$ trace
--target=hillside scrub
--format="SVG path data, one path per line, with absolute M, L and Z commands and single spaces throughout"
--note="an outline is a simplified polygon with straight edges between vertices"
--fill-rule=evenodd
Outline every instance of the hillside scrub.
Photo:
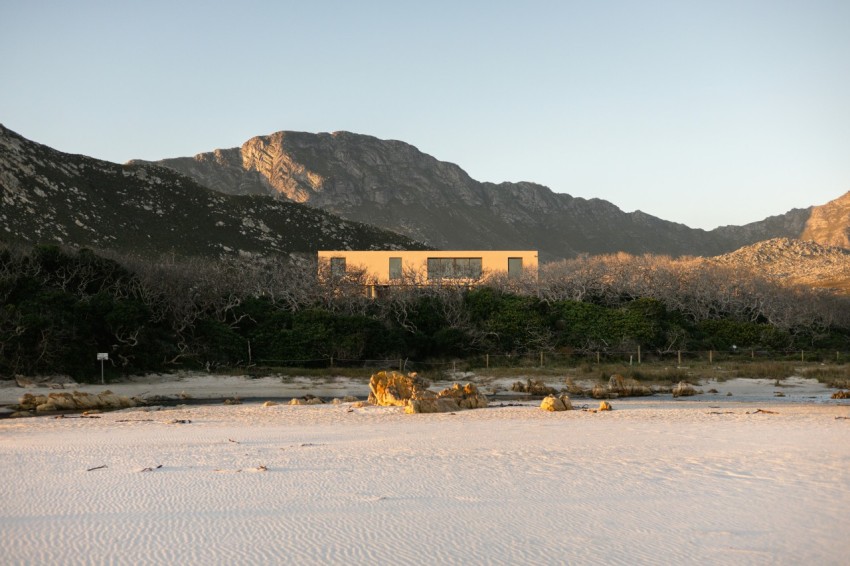
M 348 363 L 376 359 L 442 360 L 505 355 L 611 353 L 639 349 L 648 356 L 688 350 L 742 351 L 845 350 L 850 346 L 849 298 L 779 286 L 728 271 L 677 272 L 675 262 L 627 257 L 576 260 L 543 266 L 539 281 L 494 279 L 472 288 L 448 285 L 411 286 L 383 289 L 376 299 L 367 298 L 363 285 L 368 283 L 363 273 L 318 277 L 316 264 L 306 259 L 204 261 L 176 258 L 153 261 L 49 246 L 30 248 L 0 247 L 0 376 L 60 373 L 84 380 L 100 375 L 95 353 L 109 353 L 107 375 L 182 369 L 218 369 L 269 366 L 303 366 L 335 360 Z

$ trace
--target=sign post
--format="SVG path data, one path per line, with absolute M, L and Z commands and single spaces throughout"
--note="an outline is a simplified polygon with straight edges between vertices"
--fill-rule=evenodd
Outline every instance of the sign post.
M 108 353 L 97 353 L 97 358 L 101 363 L 101 383 L 103 384 L 105 383 L 104 378 L 104 362 L 109 359 L 108 358 Z

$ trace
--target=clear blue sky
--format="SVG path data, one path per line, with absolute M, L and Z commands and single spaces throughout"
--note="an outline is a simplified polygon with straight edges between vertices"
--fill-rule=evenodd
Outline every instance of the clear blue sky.
M 320 131 L 346 130 L 409 142 L 437 158 L 459 164 L 475 178 L 489 182 L 532 180 L 573 196 L 607 199 L 626 211 L 637 210 L 702 229 L 751 222 L 798 207 L 824 203 L 850 191 L 850 0 L 779 0 L 510 2 L 488 1 L 241 1 L 165 2 L 0 0 L 0 122 L 27 137 L 61 150 L 119 162 L 191 155 L 221 147 L 236 147 L 252 136 L 283 130 Z

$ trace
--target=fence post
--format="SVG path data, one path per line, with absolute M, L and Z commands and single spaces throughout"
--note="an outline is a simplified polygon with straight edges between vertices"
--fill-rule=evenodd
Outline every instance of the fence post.
M 489 354 L 485 354 L 485 369 L 489 369 Z
M 332 368 L 333 368 L 334 364 L 333 363 L 333 355 L 330 356 L 329 367 Z
M 638 344 L 637 351 L 637 361 L 639 365 L 641 362 L 641 348 Z
M 598 350 L 596 353 L 596 363 L 599 364 L 600 364 L 600 353 Z
M 399 361 L 399 371 L 402 372 L 403 372 L 403 363 L 401 358 L 397 361 Z
M 541 351 L 540 354 L 540 367 L 543 368 L 544 366 L 544 352 Z
M 713 350 L 709 350 L 709 362 L 710 364 L 713 363 Z
M 679 350 L 677 351 L 678 361 L 678 365 L 681 366 L 682 362 L 681 354 L 681 350 Z
M 804 354 L 804 350 L 801 350 L 801 362 L 804 362 L 805 361 Z

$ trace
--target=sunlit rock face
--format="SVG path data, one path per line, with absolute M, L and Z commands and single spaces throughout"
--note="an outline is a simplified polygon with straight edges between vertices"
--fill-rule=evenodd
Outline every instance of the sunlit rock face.
M 845 208 L 834 206 L 800 209 L 743 226 L 728 226 L 709 231 L 694 229 L 637 211 L 628 214 L 605 200 L 575 198 L 531 182 L 488 183 L 476 181 L 457 165 L 438 160 L 407 143 L 347 132 L 311 133 L 285 131 L 249 139 L 240 147 L 157 162 L 191 176 L 206 187 L 232 194 L 266 194 L 327 210 L 345 218 L 381 226 L 391 226 L 398 232 L 441 249 L 537 249 L 543 261 L 583 254 L 618 253 L 710 256 L 725 253 L 756 242 L 777 237 L 799 238 L 805 233 L 821 242 L 847 246 L 848 215 Z
M 188 176 L 170 169 L 143 162 L 121 165 L 79 155 L 67 154 L 29 140 L 0 126 L 0 240 L 28 244 L 59 244 L 147 256 L 238 257 L 281 256 L 295 253 L 312 254 L 321 249 L 424 249 L 423 245 L 399 234 L 371 226 L 343 220 L 324 211 L 285 200 L 248 196 L 252 193 L 266 193 L 264 177 L 257 171 L 246 172 L 241 169 L 242 157 L 239 150 L 221 150 L 190 160 L 193 175 L 207 171 L 226 172 L 218 178 L 223 187 L 238 186 L 237 196 L 209 189 Z
M 850 249 L 850 191 L 841 197 L 822 206 L 814 207 L 800 239 L 812 241 L 822 244 Z
M 468 409 L 483 408 L 488 406 L 488 398 L 479 392 L 476 386 L 469 383 L 465 385 L 456 384 L 439 392 L 428 390 L 429 382 L 414 373 L 406 375 L 394 371 L 382 372 L 371 375 L 369 386 L 370 391 L 368 402 L 382 406 L 403 406 L 406 413 L 442 413 Z

